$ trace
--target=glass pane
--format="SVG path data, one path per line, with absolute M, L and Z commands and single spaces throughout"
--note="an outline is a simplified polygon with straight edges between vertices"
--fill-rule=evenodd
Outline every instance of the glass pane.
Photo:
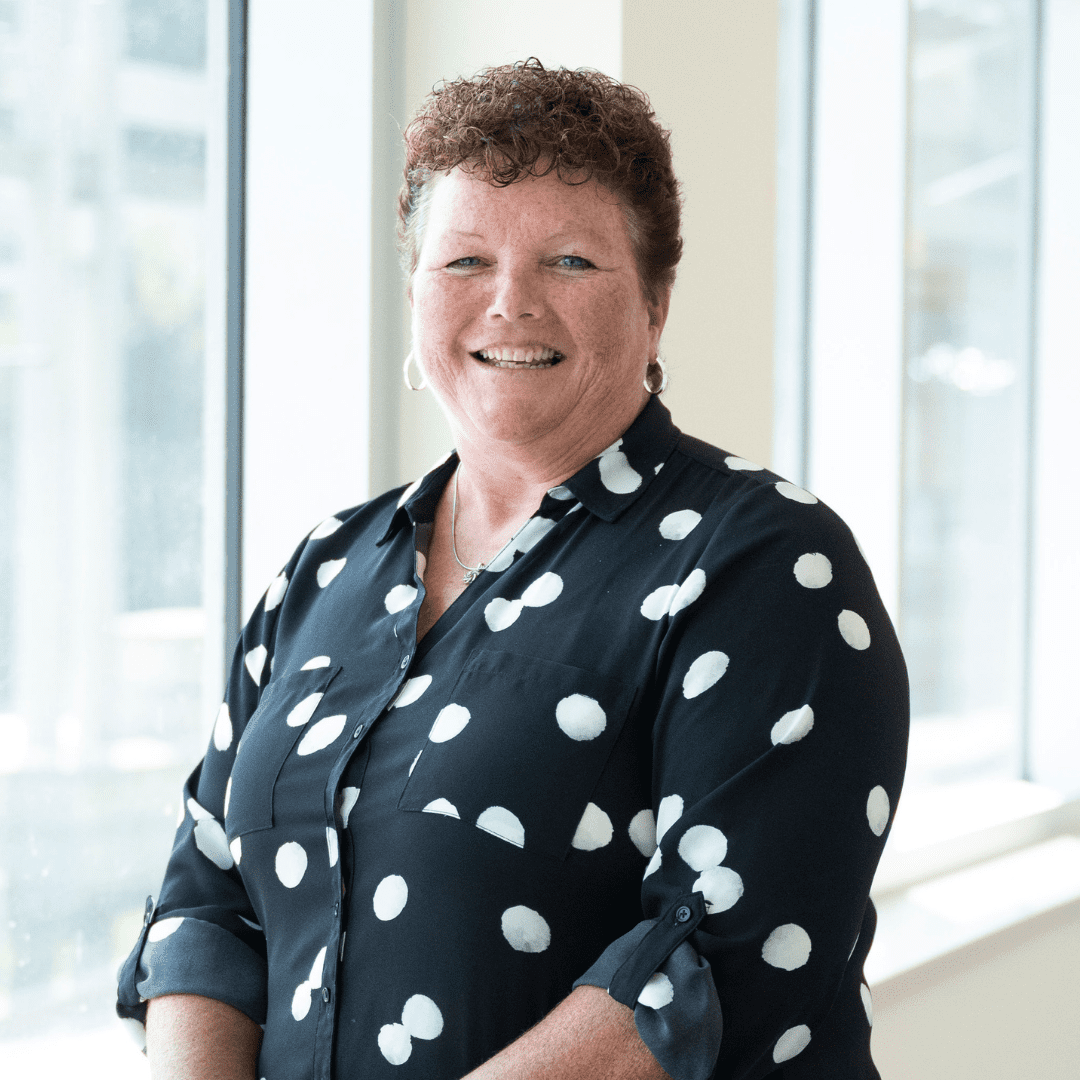
M 181 779 L 202 750 L 221 684 L 223 357 L 226 11 L 222 0 L 5 0 L 0 5 L 0 809 L 0 1065 L 6 1074 L 126 1076 L 109 1040 L 125 1037 L 112 1012 L 115 971 L 139 928 L 144 897 L 157 888 L 176 822 Z
M 1024 615 L 1024 545 L 1026 504 L 1029 296 L 1031 272 L 1030 137 L 1034 0 L 917 0 L 912 11 L 906 322 L 901 633 L 911 672 L 914 720 L 909 786 L 1017 775 L 1019 769 Z

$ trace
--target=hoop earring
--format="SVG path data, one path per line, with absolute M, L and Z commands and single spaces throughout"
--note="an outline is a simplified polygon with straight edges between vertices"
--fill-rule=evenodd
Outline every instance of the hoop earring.
M 422 380 L 419 386 L 414 386 L 411 381 L 409 368 L 414 359 L 413 350 L 410 349 L 403 363 L 402 370 L 404 383 L 407 388 L 412 391 L 420 391 L 426 388 L 428 384 L 426 375 L 417 363 L 418 370 L 421 370 Z
M 666 390 L 668 383 L 668 374 L 664 363 L 661 357 L 658 355 L 647 367 L 646 375 L 643 381 L 644 387 L 650 395 L 660 395 Z M 649 377 L 649 372 L 655 365 L 660 369 L 661 379 L 659 386 L 655 388 L 650 384 Z

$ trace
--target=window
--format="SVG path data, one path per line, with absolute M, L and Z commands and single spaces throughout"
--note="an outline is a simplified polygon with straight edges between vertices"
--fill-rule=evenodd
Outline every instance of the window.
M 1073 610 L 1080 599 L 1075 543 L 1080 497 L 1059 461 L 1070 441 L 1066 401 L 1077 401 L 1078 335 L 1066 312 L 1080 289 L 1076 126 L 1080 120 L 1080 5 L 1074 0 L 898 0 L 870 6 L 854 0 L 786 4 L 788 65 L 783 93 L 778 335 L 777 467 L 801 478 L 845 517 L 859 536 L 901 635 L 911 674 L 913 725 L 907 785 L 878 887 L 902 884 L 1054 833 L 1080 790 L 1078 716 L 1066 658 L 1080 647 Z
M 201 752 L 222 684 L 224 544 L 225 249 L 227 16 L 224 0 L 24 0 L 0 4 L 0 511 L 0 798 L 5 824 L 0 845 L 0 1054 L 12 1075 L 39 1071 L 46 1061 L 71 1073 L 96 1041 L 126 1038 L 111 1014 L 115 973 L 140 924 L 144 897 L 157 888 L 177 816 L 182 779 Z M 122 1075 L 124 1058 L 113 1057 L 109 1076 Z

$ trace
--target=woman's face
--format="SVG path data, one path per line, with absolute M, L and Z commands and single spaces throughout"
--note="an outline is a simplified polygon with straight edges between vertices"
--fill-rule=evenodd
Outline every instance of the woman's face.
M 435 183 L 411 291 L 414 352 L 451 423 L 459 445 L 495 441 L 533 448 L 538 455 L 590 456 L 608 446 L 635 418 L 646 398 L 643 381 L 647 364 L 656 356 L 668 301 L 651 307 L 642 294 L 624 213 L 615 197 L 594 181 L 571 186 L 552 174 L 496 188 L 477 175 L 454 169 Z

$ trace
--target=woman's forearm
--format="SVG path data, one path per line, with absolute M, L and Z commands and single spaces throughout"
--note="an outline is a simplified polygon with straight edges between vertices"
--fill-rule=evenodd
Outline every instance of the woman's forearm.
M 168 995 L 150 1000 L 147 1015 L 147 1054 L 150 1064 L 152 1080 L 257 1080 L 258 1053 L 262 1037 L 262 1029 L 240 1011 L 222 1002 L 195 995 Z
M 671 1080 L 639 1037 L 631 1011 L 598 987 L 582 986 L 575 990 L 538 1024 L 467 1076 L 466 1080 Z

